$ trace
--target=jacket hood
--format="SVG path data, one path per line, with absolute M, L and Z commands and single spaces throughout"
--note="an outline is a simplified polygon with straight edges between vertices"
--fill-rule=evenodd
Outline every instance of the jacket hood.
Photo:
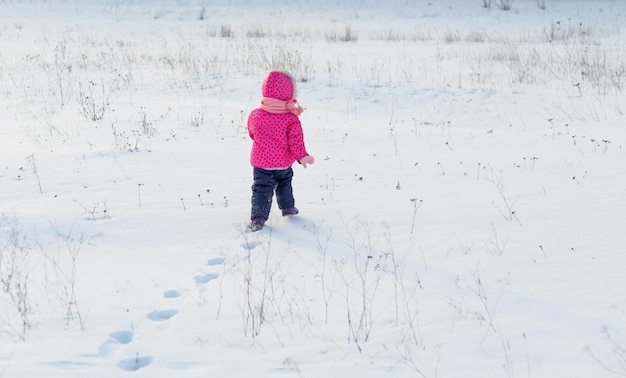
M 262 86 L 262 93 L 263 97 L 274 98 L 283 101 L 291 100 L 294 96 L 294 86 L 291 77 L 284 73 L 272 70 L 264 80 Z

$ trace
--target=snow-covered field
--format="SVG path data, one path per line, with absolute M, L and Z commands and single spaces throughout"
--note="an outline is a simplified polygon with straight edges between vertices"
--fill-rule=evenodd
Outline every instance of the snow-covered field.
M 626 2 L 606 0 L 379 0 L 157 1 L 0 0 L 0 378 L 31 377 L 609 377 L 626 375 L 626 116 Z M 283 219 L 275 207 L 266 230 L 244 233 L 249 215 L 251 172 L 246 124 L 248 112 L 259 105 L 261 80 L 273 68 L 290 70 L 297 79 L 307 148 L 318 162 L 305 170 L 295 165 L 294 189 L 300 215 Z

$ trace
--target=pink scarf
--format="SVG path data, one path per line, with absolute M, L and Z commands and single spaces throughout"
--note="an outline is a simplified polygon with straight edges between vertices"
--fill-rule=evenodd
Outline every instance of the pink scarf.
M 295 98 L 285 101 L 280 100 L 273 98 L 263 97 L 261 101 L 261 108 L 271 113 L 279 114 L 284 113 L 292 113 L 298 116 L 305 110 L 298 104 L 298 102 Z

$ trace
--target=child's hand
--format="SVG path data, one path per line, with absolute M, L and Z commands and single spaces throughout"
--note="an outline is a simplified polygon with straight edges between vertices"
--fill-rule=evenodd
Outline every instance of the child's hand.
M 314 164 L 315 160 L 313 156 L 307 155 L 309 156 L 306 156 L 301 159 L 300 158 L 300 162 L 305 169 L 306 169 L 308 164 Z

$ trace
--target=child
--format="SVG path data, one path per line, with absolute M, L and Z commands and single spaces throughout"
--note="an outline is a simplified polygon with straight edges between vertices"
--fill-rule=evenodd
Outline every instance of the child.
M 308 164 L 313 164 L 315 159 L 307 153 L 304 142 L 302 127 L 298 116 L 304 111 L 295 98 L 295 82 L 289 74 L 278 71 L 271 71 L 263 81 L 261 107 L 251 111 L 248 120 L 248 132 L 253 142 L 250 157 L 250 161 L 253 168 L 252 203 L 250 230 L 255 231 L 262 229 L 269 216 L 273 196 L 275 192 L 278 205 L 284 216 L 297 214 L 298 210 L 295 206 L 292 190 L 292 183 L 293 171 L 291 166 L 296 160 L 306 169 Z

